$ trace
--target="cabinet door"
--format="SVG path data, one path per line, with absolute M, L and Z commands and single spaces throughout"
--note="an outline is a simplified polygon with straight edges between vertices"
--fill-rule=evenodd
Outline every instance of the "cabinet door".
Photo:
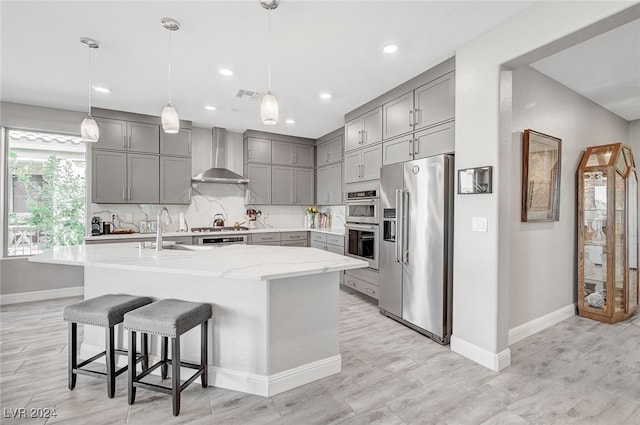
M 380 178 L 380 168 L 382 165 L 382 149 L 380 144 L 376 146 L 363 149 L 362 154 L 362 169 L 361 180 L 371 180 Z
M 92 190 L 91 199 L 93 203 L 126 203 L 127 173 L 127 162 L 126 153 L 122 152 L 103 151 L 94 149 L 91 155 L 92 162 L 91 165 L 91 188 Z
M 128 151 L 151 153 L 159 153 L 160 126 L 151 124 L 132 122 L 127 122 L 128 147 L 127 145 Z
M 246 204 L 251 204 L 266 205 L 271 204 L 271 166 L 259 164 L 247 164 L 245 167 L 245 175 L 250 181 L 247 185 L 245 197 Z
M 290 165 L 294 164 L 294 145 L 290 143 L 277 141 L 271 141 L 271 161 L 273 164 Z
M 247 140 L 247 151 L 246 162 L 253 162 L 270 163 L 272 162 L 271 141 L 269 140 L 249 137 Z
M 293 171 L 292 167 L 272 166 L 272 204 L 276 205 L 292 205 L 294 202 Z
M 455 84 L 454 73 L 450 73 L 431 82 L 415 90 L 415 129 L 425 128 L 439 123 L 454 119 L 455 115 Z
M 363 144 L 373 144 L 382 141 L 382 107 L 380 107 L 366 114 L 362 117 L 363 123 Z
M 342 136 L 339 136 L 327 142 L 322 144 L 317 147 L 317 167 L 341 161 L 342 159 Z
M 296 144 L 291 146 L 293 146 L 294 160 L 294 165 L 302 167 L 314 167 L 314 147 L 311 145 L 302 145 Z
M 184 156 L 191 156 L 191 142 L 192 129 L 181 129 L 177 134 L 170 134 L 163 132 L 165 131 L 160 132 L 160 153 L 162 154 Z
M 181 158 L 165 156 L 160 156 L 160 198 L 159 202 L 162 204 L 190 204 L 191 198 L 191 160 L 188 158 Z
M 317 204 L 322 205 L 336 205 L 342 203 L 342 163 L 338 163 L 317 169 Z
M 159 204 L 159 156 L 155 155 L 141 154 L 127 154 L 128 193 L 127 198 L 129 203 L 134 203 Z
M 451 121 L 444 124 L 429 128 L 415 133 L 413 147 L 415 160 L 417 159 L 444 153 L 454 152 L 455 148 L 455 121 Z
M 361 172 L 361 168 L 362 151 L 358 150 L 345 155 L 344 168 L 345 166 L 345 183 L 349 183 L 356 182 L 360 180 Z
M 294 203 L 297 205 L 313 205 L 315 197 L 315 190 L 314 169 L 293 168 L 294 197 Z
M 362 134 L 363 126 L 361 118 L 357 118 L 351 121 L 350 121 L 345 124 L 345 151 L 350 151 L 361 147 Z
M 99 137 L 98 142 L 95 146 L 102 149 L 115 149 L 119 150 L 126 149 L 126 137 L 127 125 L 126 121 L 101 118 L 95 118 L 99 128 Z
M 385 165 L 407 161 L 413 159 L 413 134 L 408 135 L 384 142 L 382 146 L 383 154 L 382 164 Z
M 282 241 L 281 244 L 283 246 L 288 246 L 303 247 L 307 247 L 307 242 L 303 240 L 299 241 Z
M 413 91 L 410 92 L 391 101 L 384 105 L 383 106 L 383 122 L 384 140 L 389 139 L 404 134 L 413 130 L 413 104 L 414 102 Z

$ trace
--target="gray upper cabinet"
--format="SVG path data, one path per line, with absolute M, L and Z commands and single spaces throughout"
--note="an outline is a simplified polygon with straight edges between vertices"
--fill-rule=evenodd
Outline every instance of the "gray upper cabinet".
M 127 131 L 127 122 L 122 120 L 109 119 L 105 118 L 94 118 L 98 125 L 100 134 L 98 142 L 95 146 L 96 148 L 121 150 L 126 149 Z
M 455 148 L 455 121 L 449 121 L 449 122 L 420 131 L 415 133 L 413 143 L 414 159 L 417 159 L 440 154 L 454 152 Z
M 244 175 L 251 181 L 247 185 L 245 195 L 245 202 L 248 204 L 254 204 L 263 205 L 272 203 L 272 198 L 271 189 L 272 183 L 271 166 L 264 164 L 247 164 L 245 167 L 245 171 Z
M 382 146 L 382 161 L 383 165 L 387 165 L 411 160 L 414 158 L 413 147 L 413 134 L 400 137 L 384 142 Z
M 250 137 L 247 138 L 245 143 L 246 147 L 246 162 L 271 163 L 272 157 L 271 144 L 271 140 Z
M 128 139 L 127 148 L 129 151 L 149 153 L 159 153 L 159 147 L 160 127 L 154 124 L 150 124 L 133 122 L 127 122 L 127 133 Z
M 282 165 L 292 165 L 304 167 L 313 167 L 314 161 L 313 146 L 309 145 L 301 145 L 292 143 L 277 141 L 271 141 L 271 147 L 272 163 Z
M 164 131 L 160 131 L 160 153 L 165 155 L 186 156 L 191 156 L 192 148 L 192 129 L 180 129 L 178 133 L 172 134 L 165 133 Z
M 321 205 L 338 205 L 343 203 L 342 194 L 342 163 L 337 163 L 323 167 L 317 168 L 316 191 L 316 204 Z
M 272 166 L 272 204 L 277 205 L 312 205 L 314 202 L 315 194 L 314 169 L 283 167 L 285 166 Z
M 414 114 L 415 126 L 415 130 L 432 126 L 455 118 L 455 77 L 453 72 L 441 77 L 415 90 L 415 109 Z
M 414 101 L 414 93 L 412 91 L 393 100 L 383 105 L 383 124 L 384 140 L 389 139 L 399 135 L 413 131 L 414 127 L 413 109 Z
M 337 137 L 327 142 L 317 146 L 317 166 L 319 167 L 330 164 L 342 161 L 342 136 L 337 136 Z
M 379 143 L 382 139 L 382 106 L 360 116 L 350 121 L 345 124 L 345 151 L 350 151 L 364 146 L 365 145 Z
M 157 204 L 159 200 L 159 156 L 146 154 L 127 154 L 127 168 L 128 186 L 127 201 L 130 203 L 138 203 Z
M 315 185 L 314 170 L 310 169 L 294 168 L 294 204 L 299 205 L 313 205 L 315 200 Z
M 190 158 L 185 158 L 166 156 L 160 156 L 160 191 L 159 195 L 161 204 L 190 204 L 191 200 L 191 162 Z
M 123 152 L 92 150 L 91 185 L 91 202 L 96 203 L 122 203 L 126 202 L 127 178 L 127 154 Z
M 362 181 L 380 179 L 380 168 L 382 164 L 382 145 L 376 145 L 352 152 L 345 155 L 345 183 L 352 183 Z

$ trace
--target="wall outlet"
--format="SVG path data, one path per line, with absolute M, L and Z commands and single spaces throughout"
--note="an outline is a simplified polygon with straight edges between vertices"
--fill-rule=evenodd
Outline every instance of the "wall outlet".
M 487 232 L 487 218 L 485 217 L 472 217 L 472 229 L 470 229 L 474 232 Z

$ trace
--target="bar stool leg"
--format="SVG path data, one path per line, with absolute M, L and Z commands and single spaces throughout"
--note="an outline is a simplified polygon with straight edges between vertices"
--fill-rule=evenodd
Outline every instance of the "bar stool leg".
M 201 384 L 203 388 L 207 388 L 208 382 L 208 369 L 207 365 L 208 361 L 208 321 L 204 321 L 201 326 L 201 366 L 203 369 L 203 373 L 201 376 Z
M 135 402 L 136 391 L 136 387 L 134 385 L 134 380 L 136 377 L 136 355 L 137 357 L 136 348 L 136 331 L 129 331 L 128 358 L 128 404 L 131 405 Z
M 69 322 L 68 327 L 69 332 L 68 359 L 69 363 L 68 368 L 68 386 L 71 391 L 75 388 L 77 375 L 74 371 L 77 365 L 77 323 L 73 322 Z
M 144 333 L 142 335 L 142 370 L 145 371 L 147 370 L 149 366 L 148 347 L 148 334 Z
M 173 415 L 178 416 L 180 409 L 180 340 L 179 336 L 174 337 L 176 338 L 172 338 L 172 357 L 171 361 L 172 365 L 172 375 L 171 379 L 172 383 Z
M 161 368 L 161 377 L 162 379 L 166 379 L 168 374 L 168 368 L 167 364 L 168 360 L 168 337 L 163 336 L 161 342 L 161 359 L 162 363 Z
M 115 342 L 114 327 L 108 327 L 105 332 L 106 342 L 106 366 L 107 390 L 109 398 L 113 398 L 115 394 L 116 379 L 115 372 L 116 369 L 115 364 Z

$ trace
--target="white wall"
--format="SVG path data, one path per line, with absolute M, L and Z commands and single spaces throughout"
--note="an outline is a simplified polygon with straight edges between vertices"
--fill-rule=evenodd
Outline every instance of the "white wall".
M 636 162 L 636 167 L 640 166 L 640 119 L 629 122 L 628 143 L 631 145 L 634 155 Z
M 500 131 L 500 69 L 503 64 L 550 44 L 559 51 L 562 47 L 558 40 L 568 38 L 574 43 L 581 41 L 568 36 L 632 6 L 635 2 L 539 2 L 458 49 L 456 55 L 456 167 L 460 169 L 490 165 L 494 166 L 494 187 L 503 187 L 503 179 L 510 179 L 509 173 L 503 175 L 498 166 L 500 145 L 512 143 L 510 133 Z M 451 349 L 495 370 L 500 370 L 510 364 L 510 352 L 508 348 L 509 310 L 508 302 L 509 282 L 499 279 L 499 230 L 498 226 L 500 194 L 496 192 L 489 195 L 455 196 L 453 327 Z M 471 217 L 488 217 L 488 231 L 481 233 L 471 231 Z M 519 186 L 519 181 L 509 183 Z
M 508 269 L 509 295 L 509 328 L 511 329 L 553 312 L 576 302 L 576 243 L 577 237 L 576 184 L 576 171 L 585 147 L 616 142 L 627 142 L 628 132 L 628 122 L 530 67 L 525 67 L 512 72 L 512 143 L 501 146 L 501 157 L 506 159 L 500 163 L 501 174 L 512 182 L 507 193 L 500 192 L 509 201 L 505 211 L 501 211 L 499 232 L 509 235 L 509 244 L 499 246 L 500 262 Z M 556 222 L 534 223 L 524 223 L 520 222 L 521 198 L 521 186 L 522 133 L 523 129 L 531 129 L 562 139 L 561 185 L 560 194 L 560 220 Z

